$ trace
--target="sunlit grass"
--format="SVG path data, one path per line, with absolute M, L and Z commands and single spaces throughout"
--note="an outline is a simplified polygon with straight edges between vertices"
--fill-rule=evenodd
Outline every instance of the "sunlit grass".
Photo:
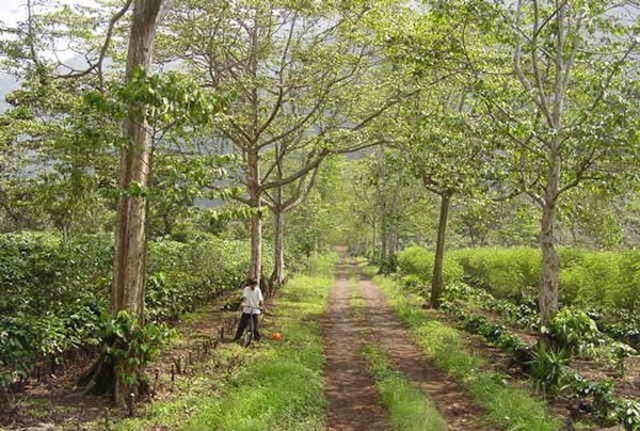
M 518 430 L 553 431 L 562 429 L 561 421 L 550 413 L 547 405 L 524 388 L 515 386 L 508 381 L 508 376 L 488 370 L 486 360 L 466 349 L 458 331 L 430 317 L 428 312 L 420 308 L 423 300 L 404 291 L 391 279 L 379 277 L 374 280 L 385 291 L 394 310 L 403 321 L 409 326 L 422 349 L 433 358 L 436 364 L 464 385 L 474 401 L 485 409 L 487 421 L 504 430 L 514 431 Z
M 352 275 L 349 279 L 349 301 L 352 312 L 354 317 L 358 319 L 365 319 L 365 301 L 360 290 L 359 282 L 358 278 Z
M 145 417 L 120 423 L 115 429 L 120 431 L 131 430 L 171 429 L 190 431 L 207 430 L 250 431 L 307 431 L 324 430 L 327 402 L 324 396 L 322 375 L 324 362 L 319 317 L 324 311 L 329 290 L 333 284 L 334 255 L 320 259 L 313 264 L 314 272 L 323 276 L 297 276 L 290 280 L 276 298 L 272 312 L 271 329 L 285 335 L 282 341 L 269 340 L 258 343 L 255 348 L 245 349 L 235 345 L 226 346 L 230 354 L 241 355 L 247 362 L 226 379 L 220 380 L 204 373 L 185 389 L 184 394 L 171 401 L 153 403 Z
M 276 322 L 278 331 L 285 335 L 284 341 L 274 343 L 267 349 L 254 356 L 244 371 L 229 381 L 229 389 L 219 398 L 213 399 L 191 417 L 180 429 L 185 430 L 231 430 L 235 431 L 250 430 L 320 430 L 324 428 L 324 412 L 327 404 L 323 394 L 322 367 L 323 363 L 322 350 L 318 317 L 323 311 L 327 293 L 334 280 L 305 277 L 297 277 L 290 282 L 277 304 L 278 313 L 285 314 Z M 296 292 L 289 296 L 287 291 Z M 305 321 L 304 325 L 300 324 L 301 320 Z
M 384 404 L 388 410 L 394 430 L 401 431 L 444 431 L 448 429 L 445 421 L 440 414 L 435 405 L 411 380 L 401 373 L 392 369 L 387 357 L 378 347 L 370 345 L 365 348 L 365 354 L 371 371 L 374 376 L 379 393 Z
M 334 252 L 315 256 L 309 259 L 307 265 L 307 269 L 306 273 L 311 277 L 328 278 L 332 278 L 334 274 L 336 262 L 338 261 L 338 254 Z

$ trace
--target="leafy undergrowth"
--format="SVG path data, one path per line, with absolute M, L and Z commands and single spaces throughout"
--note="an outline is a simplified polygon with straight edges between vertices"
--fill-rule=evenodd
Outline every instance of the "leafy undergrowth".
M 467 350 L 458 331 L 440 321 L 427 310 L 423 310 L 420 306 L 423 300 L 402 290 L 394 280 L 378 277 L 375 281 L 385 291 L 391 305 L 400 318 L 410 327 L 417 341 L 424 351 L 435 360 L 436 364 L 462 383 L 476 402 L 486 410 L 488 422 L 503 430 L 522 430 L 553 431 L 562 429 L 562 422 L 550 413 L 547 405 L 525 388 L 517 386 L 509 381 L 508 375 L 490 371 L 484 358 Z
M 231 358 L 225 363 L 233 362 L 237 367 L 223 379 L 207 369 L 220 368 L 220 364 L 210 362 L 198 370 L 179 396 L 167 401 L 154 402 L 144 416 L 119 423 L 115 429 L 120 431 L 139 430 L 232 430 L 236 431 L 287 430 L 311 431 L 325 429 L 324 418 L 326 406 L 322 385 L 322 369 L 323 361 L 319 317 L 323 312 L 328 292 L 333 283 L 332 276 L 334 257 L 314 265 L 316 276 L 297 276 L 290 281 L 277 297 L 270 310 L 274 316 L 263 330 L 264 335 L 276 331 L 285 335 L 282 341 L 264 340 L 247 349 L 231 344 L 220 350 Z
M 389 359 L 380 348 L 370 345 L 365 348 L 365 355 L 368 361 L 370 370 L 375 378 L 377 387 L 383 402 L 389 412 L 394 429 L 398 431 L 421 431 L 425 430 L 436 431 L 444 431 L 448 429 L 445 421 L 435 406 L 408 377 L 397 371 L 392 369 Z

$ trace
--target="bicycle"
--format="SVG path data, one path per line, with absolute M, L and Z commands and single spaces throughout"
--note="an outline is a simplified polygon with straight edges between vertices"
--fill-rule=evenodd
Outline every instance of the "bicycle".
M 254 315 L 256 320 L 260 314 L 254 314 L 253 312 L 259 309 L 254 307 L 250 307 L 251 315 L 247 326 L 244 331 L 242 339 L 242 345 L 247 348 L 251 343 L 255 337 L 255 326 Z

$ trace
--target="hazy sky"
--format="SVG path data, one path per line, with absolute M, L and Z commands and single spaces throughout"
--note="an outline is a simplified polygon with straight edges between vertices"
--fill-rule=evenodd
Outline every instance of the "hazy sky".
M 26 16 L 26 0 L 0 0 L 0 20 L 7 24 L 13 24 L 19 20 L 23 20 Z M 95 4 L 95 1 L 91 0 L 42 0 L 42 4 L 50 4 L 54 6 L 57 4 L 83 4 L 88 5 Z
M 0 0 L 0 23 L 9 26 L 15 25 L 17 22 L 26 20 L 27 14 L 26 8 L 27 0 Z M 41 11 L 49 6 L 55 8 L 65 4 L 71 5 L 80 4 L 80 5 L 95 6 L 96 0 L 32 0 L 32 3 L 38 5 L 36 10 Z M 59 59 L 67 60 L 75 55 L 66 49 L 62 43 L 57 49 L 57 55 Z M 43 54 L 47 57 L 47 52 Z
M 1 20 L 8 24 L 13 24 L 19 19 L 23 17 L 24 13 L 24 7 L 23 9 L 24 2 L 21 0 L 0 0 L 0 10 L 2 11 L 0 17 Z

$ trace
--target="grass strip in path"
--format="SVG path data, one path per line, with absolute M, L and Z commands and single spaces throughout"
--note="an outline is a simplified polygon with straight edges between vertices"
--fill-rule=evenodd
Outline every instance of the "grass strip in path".
M 361 351 L 365 344 L 364 339 L 372 330 L 367 321 L 352 308 L 352 294 L 348 271 L 352 268 L 352 264 L 346 264 L 344 258 L 337 267 L 335 282 L 330 294 L 328 309 L 322 319 L 324 352 L 326 360 L 324 369 L 325 373 L 324 385 L 326 396 L 328 400 L 327 425 L 329 431 L 353 431 L 357 430 L 378 431 L 386 431 L 390 429 L 388 414 L 385 410 L 377 390 L 374 379 L 367 369 L 367 363 Z
M 382 288 L 396 314 L 409 326 L 422 349 L 434 360 L 437 365 L 465 386 L 474 400 L 486 410 L 486 420 L 501 430 L 518 431 L 557 431 L 563 428 L 561 421 L 550 413 L 547 405 L 524 388 L 514 386 L 508 380 L 508 376 L 487 370 L 487 365 L 485 359 L 465 349 L 459 332 L 453 328 L 442 323 L 430 315 L 429 311 L 421 308 L 423 300 L 402 290 L 394 280 L 377 276 L 374 281 Z
M 376 344 L 383 348 L 394 367 L 405 375 L 430 398 L 446 422 L 448 429 L 459 431 L 495 431 L 494 427 L 489 427 L 483 417 L 484 412 L 480 405 L 471 398 L 462 384 L 451 377 L 437 366 L 434 362 L 415 342 L 411 334 L 397 317 L 389 306 L 380 288 L 364 277 L 359 284 L 366 306 L 366 317 L 373 329 L 372 336 Z
M 359 287 L 359 280 L 355 276 L 349 277 L 349 287 L 348 287 L 350 298 L 349 302 L 350 304 L 352 316 L 357 320 L 361 320 L 365 319 L 365 303 L 364 299 L 361 294 Z
M 374 376 L 382 400 L 389 411 L 392 425 L 396 431 L 444 431 L 448 430 L 447 424 L 431 400 L 425 396 L 415 384 L 403 374 L 392 369 L 388 358 L 378 346 L 368 345 L 364 351 L 368 361 L 370 369 Z
M 323 313 L 329 289 L 333 284 L 332 272 L 334 258 L 329 265 L 319 265 L 331 272 L 317 277 L 295 276 L 279 294 L 272 308 L 275 318 L 271 319 L 270 327 L 264 330 L 265 335 L 272 330 L 284 334 L 284 341 L 262 341 L 247 349 L 235 344 L 229 344 L 219 350 L 220 354 L 232 355 L 243 363 L 223 381 L 204 367 L 189 381 L 189 385 L 179 388 L 181 395 L 169 401 L 154 401 L 146 416 L 120 423 L 116 429 L 120 431 L 141 430 L 182 430 L 195 431 L 202 430 L 221 431 L 319 431 L 325 429 L 326 400 L 323 395 L 322 365 L 323 361 L 319 317 Z

